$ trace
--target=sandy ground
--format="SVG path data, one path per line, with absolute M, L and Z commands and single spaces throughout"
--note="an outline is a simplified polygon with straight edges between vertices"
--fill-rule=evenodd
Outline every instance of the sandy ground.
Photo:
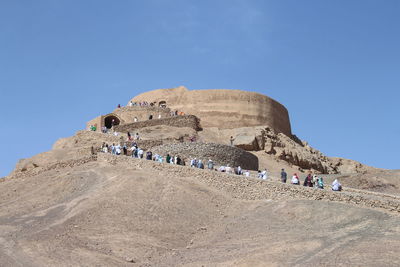
M 119 163 L 117 159 L 115 163 L 96 161 L 75 167 L 48 171 L 33 177 L 9 179 L 0 183 L 0 266 L 400 266 L 400 223 L 399 214 L 352 204 L 302 199 L 289 195 L 277 197 L 266 195 L 250 201 L 251 196 L 263 193 L 263 187 L 273 184 L 243 183 L 239 176 L 222 176 L 224 186 L 219 187 L 217 183 L 206 183 L 210 171 L 172 172 L 167 165 L 149 167 L 127 163 Z

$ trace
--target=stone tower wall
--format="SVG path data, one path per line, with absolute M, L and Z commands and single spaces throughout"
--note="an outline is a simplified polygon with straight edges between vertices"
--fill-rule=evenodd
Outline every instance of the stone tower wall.
M 257 93 L 237 90 L 214 89 L 210 90 L 194 90 L 190 91 L 184 87 L 178 87 L 171 89 L 160 89 L 144 93 L 133 98 L 132 101 L 136 102 L 145 101 L 159 103 L 164 102 L 173 111 L 175 110 L 182 111 L 186 114 L 192 114 L 200 118 L 203 127 L 216 127 L 224 129 L 264 125 L 268 125 L 273 128 L 276 132 L 281 132 L 291 137 L 291 129 L 288 111 L 285 107 L 276 101 L 266 96 Z
M 187 142 L 185 143 L 166 144 L 150 148 L 153 154 L 158 154 L 164 156 L 168 154 L 175 156 L 179 155 L 179 156 L 184 158 L 188 165 L 190 159 L 195 158 L 202 160 L 205 166 L 210 158 L 217 165 L 221 165 L 233 167 L 241 166 L 243 169 L 258 170 L 259 164 L 257 156 L 239 148 L 220 144 L 210 143 L 194 143 Z

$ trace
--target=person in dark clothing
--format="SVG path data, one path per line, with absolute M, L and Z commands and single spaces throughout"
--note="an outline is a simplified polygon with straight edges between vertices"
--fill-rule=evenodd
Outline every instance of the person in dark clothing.
M 177 165 L 181 165 L 182 161 L 180 157 L 178 156 L 177 155 L 176 163 Z
M 232 135 L 230 138 L 230 146 L 234 146 L 233 145 L 235 138 L 234 139 Z
M 197 168 L 204 169 L 204 163 L 203 165 L 202 160 L 199 160 L 197 164 Z
M 283 168 L 281 171 L 281 181 L 284 183 L 286 183 L 287 179 L 287 174 Z
M 303 186 L 309 187 L 313 187 L 313 181 L 312 181 L 313 179 L 311 173 L 309 173 L 306 177 L 304 181 Z

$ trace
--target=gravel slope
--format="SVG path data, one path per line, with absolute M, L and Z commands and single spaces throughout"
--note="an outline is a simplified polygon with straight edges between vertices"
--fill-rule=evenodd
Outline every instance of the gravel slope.
M 399 197 L 360 190 L 337 193 L 251 179 L 204 170 L 161 164 L 149 161 L 99 154 L 96 161 L 83 162 L 74 166 L 51 169 L 34 176 L 6 180 L 0 183 L 0 261 L 2 266 L 399 266 L 400 245 Z

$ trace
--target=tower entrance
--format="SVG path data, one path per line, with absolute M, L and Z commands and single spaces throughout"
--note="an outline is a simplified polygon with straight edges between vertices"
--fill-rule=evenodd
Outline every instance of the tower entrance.
M 113 125 L 116 126 L 114 125 L 119 125 L 120 123 L 120 119 L 117 117 L 113 115 L 109 115 L 104 118 L 104 125 L 107 129 L 111 129 Z

